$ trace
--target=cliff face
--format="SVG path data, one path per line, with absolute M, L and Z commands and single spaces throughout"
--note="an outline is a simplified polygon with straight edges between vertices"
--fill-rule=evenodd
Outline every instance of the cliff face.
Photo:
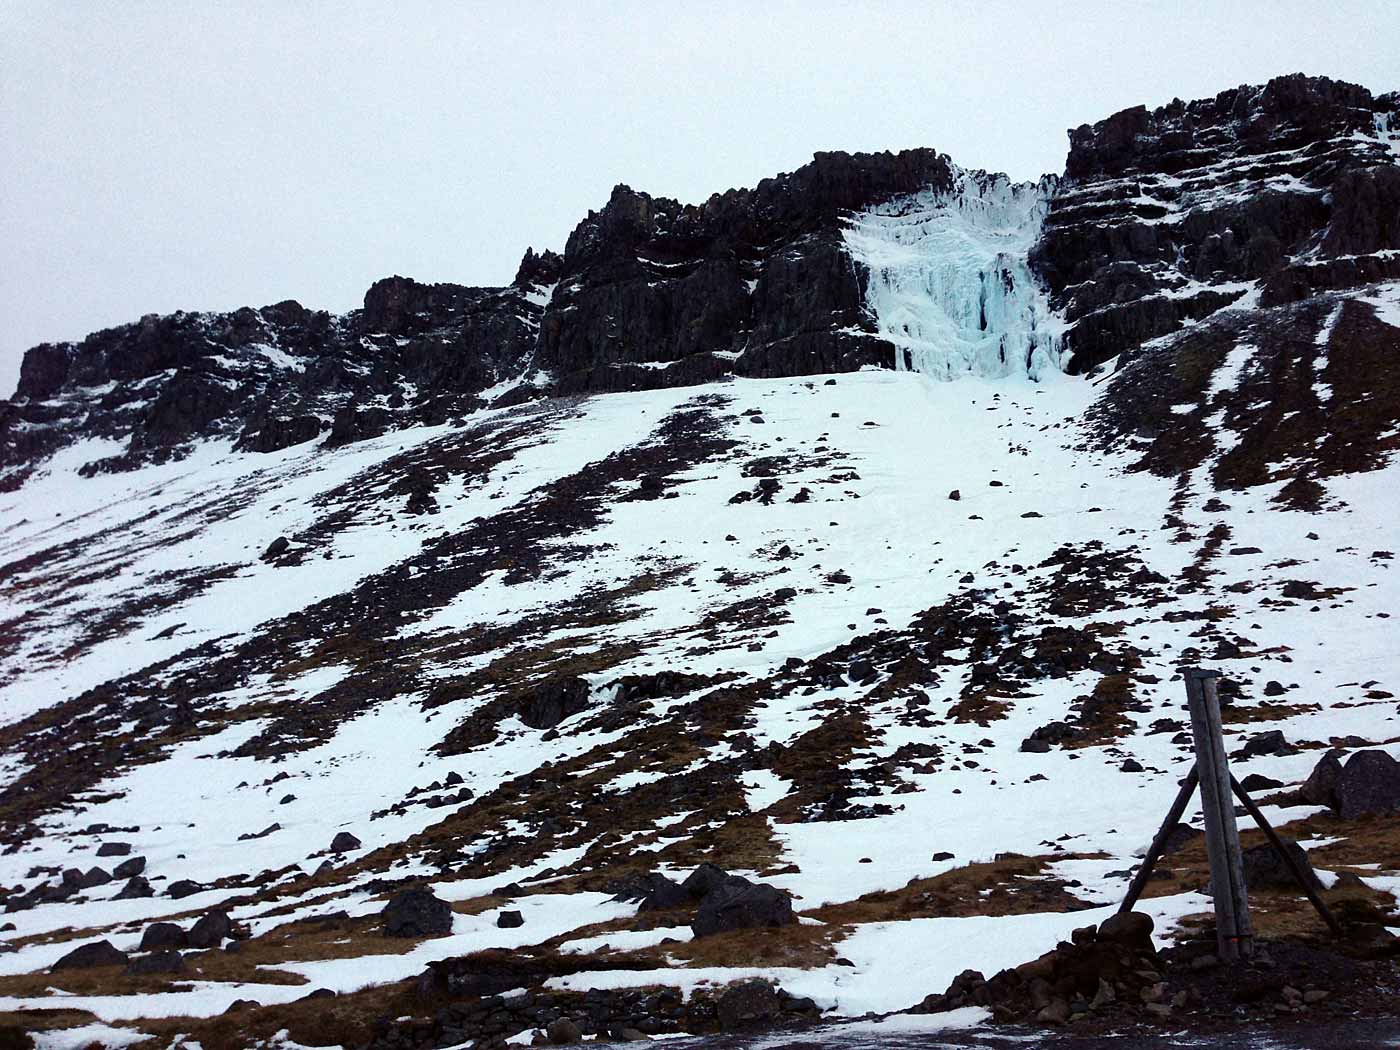
M 1075 370 L 1091 367 L 1254 293 L 1252 302 L 1263 307 L 1300 300 L 1320 290 L 1348 288 L 1400 274 L 1400 144 L 1397 94 L 1375 97 L 1359 86 L 1299 75 L 1275 79 L 1262 87 L 1240 87 L 1188 105 L 1179 100 L 1151 112 L 1141 106 L 1071 131 L 1065 178 L 1054 198 L 1033 260 L 1070 328 Z
M 27 353 L 15 398 L 0 405 L 0 484 L 17 485 L 36 463 L 79 438 L 107 438 L 111 453 L 85 464 L 88 475 L 184 455 L 198 438 L 223 438 L 256 453 L 322 438 L 338 444 L 411 424 L 444 422 L 489 404 L 509 404 L 545 395 L 694 385 L 728 376 L 773 377 L 848 371 L 866 366 L 923 368 L 941 376 L 1038 374 L 1047 366 L 1085 370 L 1232 304 L 1263 308 L 1400 275 L 1400 99 L 1327 79 L 1292 76 L 1150 111 L 1140 106 L 1072 131 L 1065 175 L 1034 187 L 960 169 L 930 149 L 868 155 L 824 153 L 797 171 L 690 206 L 620 187 L 569 235 L 563 255 L 528 252 L 511 286 L 478 289 L 391 277 L 370 287 L 362 309 L 338 317 L 291 302 L 222 314 L 178 313 L 96 333 L 79 343 L 45 344 Z

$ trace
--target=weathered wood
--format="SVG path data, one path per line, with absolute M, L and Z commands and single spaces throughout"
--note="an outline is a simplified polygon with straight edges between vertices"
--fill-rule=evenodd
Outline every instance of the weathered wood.
M 1219 956 L 1227 962 L 1252 956 L 1252 933 L 1238 832 L 1231 795 L 1230 778 L 1216 691 L 1217 672 L 1191 668 L 1184 671 L 1200 783 L 1207 851 L 1210 866 Z
M 1130 912 L 1143 891 L 1172 831 L 1181 819 L 1198 783 L 1198 770 L 1193 766 L 1184 781 L 1164 821 L 1149 847 L 1119 909 L 1120 913 Z
M 1262 831 L 1274 849 L 1284 862 L 1314 907 L 1335 935 L 1343 936 L 1343 929 L 1326 904 L 1314 889 L 1294 855 L 1287 850 L 1283 842 L 1258 807 L 1248 795 L 1237 780 L 1231 775 L 1230 782 L 1235 795 Z

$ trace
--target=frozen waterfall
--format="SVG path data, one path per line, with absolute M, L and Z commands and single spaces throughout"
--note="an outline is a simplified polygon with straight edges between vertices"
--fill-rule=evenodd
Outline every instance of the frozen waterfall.
M 966 373 L 987 377 L 1018 375 L 1036 379 L 1061 365 L 1062 325 L 1051 311 L 1044 291 L 1030 270 L 1026 258 L 1039 233 L 1055 183 L 1049 176 L 1038 183 L 1012 183 L 1006 176 L 958 171 L 952 191 L 898 197 L 852 217 L 844 235 L 850 255 L 868 270 L 867 306 L 881 335 L 896 346 L 895 367 L 950 380 Z

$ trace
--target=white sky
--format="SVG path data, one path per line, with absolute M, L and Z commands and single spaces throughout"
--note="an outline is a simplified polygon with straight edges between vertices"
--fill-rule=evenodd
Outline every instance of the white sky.
M 261 305 L 287 298 L 339 311 L 357 306 L 371 281 L 391 273 L 458 283 L 505 284 L 527 246 L 560 248 L 573 225 L 618 183 L 688 201 L 797 167 L 821 149 L 872 150 L 933 146 L 963 164 L 1030 177 L 1062 167 L 1066 129 L 1135 104 L 1157 105 L 1297 71 L 1348 79 L 1380 92 L 1400 89 L 1400 12 L 1390 0 L 1368 2 L 980 3 L 854 4 L 413 3 L 366 5 L 293 3 L 35 3 L 0 1 L 0 397 L 12 391 L 22 350 L 40 341 L 66 340 L 152 312 Z

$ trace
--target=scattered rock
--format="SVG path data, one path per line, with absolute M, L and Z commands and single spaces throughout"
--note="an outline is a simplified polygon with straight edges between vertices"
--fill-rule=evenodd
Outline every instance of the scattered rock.
M 97 856 L 101 857 L 122 856 L 126 856 L 130 853 L 132 848 L 129 843 L 115 842 L 106 842 L 101 845 L 97 851 Z
M 221 910 L 214 910 L 201 917 L 190 930 L 188 937 L 189 946 L 196 949 L 205 949 L 217 947 L 225 939 L 232 935 L 232 923 L 227 913 Z
M 750 884 L 739 888 L 723 887 L 705 896 L 691 926 L 694 936 L 701 937 L 728 930 L 755 928 L 773 928 L 796 923 L 797 919 L 792 910 L 791 901 L 787 894 L 768 884 Z
M 132 975 L 161 974 L 166 973 L 178 973 L 184 971 L 184 957 L 179 951 L 165 950 L 131 960 L 127 965 L 125 973 Z
M 177 924 L 172 922 L 157 922 L 145 929 L 139 947 L 140 952 L 146 952 L 170 949 L 182 949 L 189 946 L 188 934 Z
M 501 911 L 498 915 L 496 924 L 498 928 L 517 928 L 524 925 L 524 921 L 522 913 L 517 910 L 511 910 L 507 911 Z
M 779 1016 L 781 1009 L 778 995 L 771 984 L 761 980 L 750 980 L 731 985 L 721 994 L 715 1004 L 720 1025 L 726 1031 L 741 1030 L 770 1022 Z
M 348 832 L 342 831 L 334 837 L 330 845 L 330 852 L 335 853 L 343 853 L 361 848 L 361 841 L 354 835 Z
M 419 888 L 401 892 L 391 899 L 381 913 L 384 919 L 384 935 L 396 937 L 429 937 L 446 935 L 452 931 L 453 914 L 449 904 L 435 896 L 430 890 Z
M 169 897 L 176 899 L 180 899 L 202 891 L 203 887 L 199 884 L 191 880 L 177 880 L 168 887 L 166 892 Z
M 61 957 L 51 968 L 51 972 L 119 965 L 125 966 L 129 960 L 127 954 L 117 949 L 106 939 L 80 946 Z
M 582 1042 L 583 1034 L 577 1023 L 567 1017 L 555 1019 L 548 1024 L 546 1032 L 549 1043 L 556 1045 L 567 1045 Z
M 1337 810 L 1342 819 L 1351 820 L 1367 815 L 1386 815 L 1400 812 L 1400 764 L 1386 752 L 1378 750 L 1367 750 L 1353 753 L 1343 767 L 1336 783 Z
M 138 856 L 130 858 L 117 866 L 112 872 L 115 879 L 129 879 L 140 875 L 144 872 L 146 865 L 146 858 Z

